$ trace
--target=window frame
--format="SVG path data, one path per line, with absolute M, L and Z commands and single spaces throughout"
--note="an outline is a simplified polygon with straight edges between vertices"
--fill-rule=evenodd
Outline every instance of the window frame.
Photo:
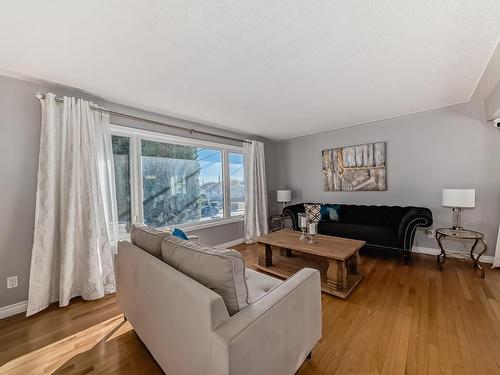
M 157 132 L 133 128 L 115 124 L 111 124 L 110 128 L 111 132 L 111 136 L 120 136 L 129 138 L 130 181 L 131 203 L 131 224 L 144 221 L 143 200 L 142 152 L 141 141 L 143 140 L 181 145 L 195 147 L 205 147 L 221 151 L 223 191 L 223 217 L 206 220 L 195 223 L 188 223 L 176 225 L 176 227 L 187 230 L 194 230 L 243 221 L 246 214 L 234 216 L 231 216 L 230 207 L 230 184 L 229 153 L 231 152 L 243 154 L 243 147 L 194 139 Z

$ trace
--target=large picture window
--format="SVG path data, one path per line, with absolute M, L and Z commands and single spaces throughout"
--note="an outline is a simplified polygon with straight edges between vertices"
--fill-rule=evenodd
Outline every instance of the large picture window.
M 129 231 L 132 222 L 138 221 L 157 228 L 208 224 L 241 218 L 244 214 L 244 168 L 242 148 L 204 142 L 197 142 L 187 139 L 113 126 L 113 144 L 118 211 L 121 231 Z

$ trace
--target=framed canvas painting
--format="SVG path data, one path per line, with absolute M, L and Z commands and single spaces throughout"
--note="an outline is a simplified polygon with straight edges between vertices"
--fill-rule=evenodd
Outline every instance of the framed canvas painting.
M 383 191 L 387 189 L 386 182 L 386 142 L 368 143 L 367 144 L 322 150 L 322 161 L 323 183 L 325 191 Z

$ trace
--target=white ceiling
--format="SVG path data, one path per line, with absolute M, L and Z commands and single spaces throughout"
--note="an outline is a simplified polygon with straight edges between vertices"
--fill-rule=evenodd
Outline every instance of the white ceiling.
M 308 0 L 230 0 L 126 1 L 120 0 L 52 1 L 15 1 L 3 2 L 0 21 L 0 68 L 16 71 L 30 76 L 73 86 L 108 99 L 165 114 L 172 114 L 277 139 L 281 139 L 348 126 L 468 101 L 500 37 L 500 0 Z

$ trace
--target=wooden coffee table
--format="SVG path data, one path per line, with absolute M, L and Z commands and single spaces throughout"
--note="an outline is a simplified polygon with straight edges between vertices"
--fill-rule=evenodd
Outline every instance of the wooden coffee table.
M 316 235 L 314 239 L 315 243 L 309 245 L 308 240 L 300 240 L 301 232 L 282 230 L 264 235 L 257 239 L 259 244 L 264 245 L 259 247 L 257 269 L 282 277 L 286 278 L 292 275 L 303 267 L 310 267 L 320 270 L 322 282 L 322 291 L 345 299 L 361 280 L 362 276 L 359 267 L 359 250 L 366 242 L 324 235 Z M 273 259 L 273 246 L 277 248 Z

